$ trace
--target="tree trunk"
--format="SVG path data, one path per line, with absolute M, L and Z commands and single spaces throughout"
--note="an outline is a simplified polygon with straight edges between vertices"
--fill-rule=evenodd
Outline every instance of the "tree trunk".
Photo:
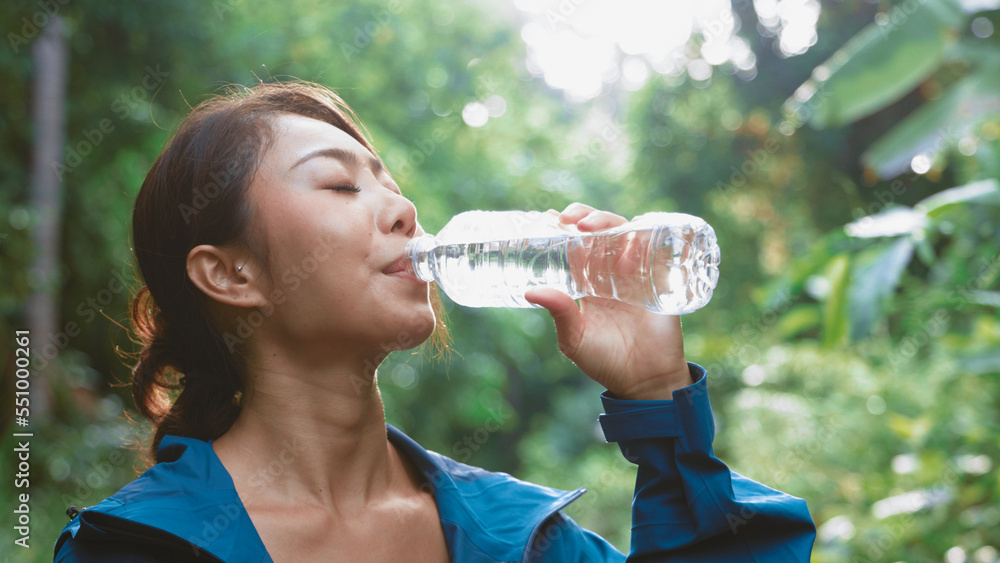
M 32 119 L 34 133 L 30 199 L 35 218 L 32 235 L 36 255 L 31 271 L 33 290 L 26 304 L 27 325 L 31 335 L 32 353 L 37 356 L 47 344 L 59 345 L 54 337 L 58 331 L 59 318 L 61 213 L 60 177 L 55 165 L 62 161 L 65 139 L 65 108 L 67 69 L 67 54 L 64 24 L 59 16 L 53 14 L 44 30 L 32 45 L 31 52 L 34 73 Z M 50 410 L 51 396 L 49 377 L 53 371 L 53 363 L 49 362 L 43 372 L 35 374 L 32 385 L 32 415 L 43 416 Z

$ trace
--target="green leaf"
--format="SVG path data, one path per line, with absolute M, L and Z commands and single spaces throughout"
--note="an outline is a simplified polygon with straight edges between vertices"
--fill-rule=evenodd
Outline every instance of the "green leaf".
M 970 14 L 988 10 L 995 10 L 1000 8 L 1000 3 L 996 0 L 957 0 L 958 3 L 964 11 Z
M 801 333 L 814 328 L 820 326 L 822 319 L 820 308 L 816 305 L 798 305 L 791 308 L 781 317 L 775 327 L 780 338 L 785 339 L 789 339 Z
M 849 236 L 857 238 L 894 237 L 910 234 L 926 226 L 926 214 L 908 207 L 893 207 L 875 215 L 863 217 L 844 226 L 844 230 Z
M 933 268 L 937 261 L 937 257 L 933 247 L 927 239 L 928 238 L 922 238 L 917 243 L 917 255 L 923 264 L 929 268 Z
M 1000 309 L 1000 291 L 976 290 L 962 291 L 963 296 L 970 304 L 982 305 Z
M 798 258 L 792 265 L 787 276 L 788 284 L 786 292 L 793 295 L 801 291 L 809 278 L 819 273 L 828 267 L 831 260 L 841 253 L 853 251 L 867 246 L 867 241 L 859 241 L 849 236 L 842 230 L 834 230 L 825 235 L 813 245 L 809 253 Z M 783 288 L 779 287 L 772 295 L 772 299 L 780 299 Z M 770 300 L 767 306 L 773 306 Z
M 920 3 L 908 3 L 915 9 L 911 12 L 898 5 L 887 14 L 885 21 L 868 25 L 825 62 L 814 70 L 813 77 L 801 86 L 785 104 L 785 110 L 795 122 L 810 121 L 814 127 L 822 128 L 850 123 L 883 109 L 901 98 L 939 67 L 948 49 L 961 34 L 966 18 L 959 7 L 949 0 L 928 0 Z
M 848 321 L 847 300 L 848 290 L 850 283 L 850 257 L 845 253 L 832 258 L 826 275 L 830 283 L 830 291 L 823 305 L 823 342 L 827 347 L 846 341 L 848 333 Z
M 960 370 L 966 372 L 976 374 L 982 374 L 1000 372 L 1000 351 L 996 350 L 989 350 L 978 353 L 965 355 L 957 358 L 956 361 Z
M 923 212 L 929 217 L 934 218 L 939 216 L 948 209 L 956 205 L 963 205 L 973 203 L 983 203 L 995 205 L 1000 205 L 1000 181 L 993 179 L 987 179 L 962 186 L 954 187 L 937 193 L 919 202 L 914 208 Z
M 911 161 L 916 155 L 923 154 L 933 157 L 956 145 L 964 137 L 968 136 L 985 117 L 995 115 L 1000 108 L 1000 70 L 990 67 L 978 70 L 950 88 L 943 96 L 922 106 L 874 143 L 862 156 L 862 161 L 885 179 L 892 178 L 908 170 Z
M 903 272 L 912 259 L 915 244 L 910 237 L 904 237 L 887 244 L 869 249 L 858 256 L 854 262 L 849 297 L 850 340 L 857 340 L 863 338 L 869 334 L 873 325 L 881 318 L 888 298 L 894 293 Z

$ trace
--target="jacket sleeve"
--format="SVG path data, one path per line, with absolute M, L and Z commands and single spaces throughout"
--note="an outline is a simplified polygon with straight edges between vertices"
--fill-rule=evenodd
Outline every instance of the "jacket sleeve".
M 571 517 L 560 511 L 548 519 L 535 538 L 529 550 L 526 551 L 522 561 L 529 563 L 585 563 L 625 563 L 626 557 L 609 542 L 597 534 L 578 525 Z
M 714 423 L 708 395 L 705 369 L 695 364 L 689 364 L 694 384 L 673 392 L 673 400 L 636 401 L 619 399 L 608 392 L 601 394 L 606 413 L 599 419 L 608 442 L 617 442 L 626 459 L 639 466 L 632 508 L 631 547 L 627 562 L 664 561 L 688 562 L 729 561 L 776 562 L 808 562 L 816 530 L 804 501 L 769 488 L 733 472 L 713 453 Z
M 220 563 L 218 559 L 204 551 L 197 553 L 184 552 L 149 541 L 149 538 L 133 539 L 104 532 L 86 522 L 82 515 L 77 515 L 64 529 L 57 540 L 54 549 L 53 563 L 190 563 L 201 562 Z
M 92 542 L 80 542 L 71 538 L 66 541 L 60 543 L 53 559 L 54 563 L 159 563 L 173 559 L 160 558 L 144 553 L 142 549 L 135 546 L 124 546 L 112 544 L 105 545 Z

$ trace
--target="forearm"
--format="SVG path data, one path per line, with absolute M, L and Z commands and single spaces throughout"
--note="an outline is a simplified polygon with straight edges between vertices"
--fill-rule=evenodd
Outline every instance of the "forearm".
M 607 414 L 600 417 L 606 439 L 617 442 L 626 458 L 639 466 L 633 505 L 632 545 L 629 561 L 670 554 L 675 561 L 808 561 L 814 536 L 814 528 L 804 501 L 771 489 L 731 472 L 713 453 L 714 426 L 704 370 L 690 363 L 690 374 L 695 383 L 672 393 L 673 400 L 624 400 L 605 393 L 602 397 Z

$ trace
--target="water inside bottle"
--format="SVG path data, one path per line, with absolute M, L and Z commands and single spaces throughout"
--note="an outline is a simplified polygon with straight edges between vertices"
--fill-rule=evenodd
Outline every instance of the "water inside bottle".
M 544 236 L 470 243 L 451 243 L 427 248 L 425 257 L 417 259 L 451 299 L 461 305 L 473 307 L 537 307 L 523 299 L 527 288 L 539 286 L 555 288 L 573 297 L 598 296 L 613 298 L 660 313 L 681 314 L 694 311 L 708 303 L 718 279 L 719 254 L 712 229 L 702 222 L 703 227 L 681 226 L 658 226 L 629 231 L 588 233 L 572 238 Z
M 429 261 L 434 264 L 434 270 L 442 273 L 437 276 L 438 284 L 452 300 L 461 305 L 473 307 L 536 307 L 522 298 L 526 289 L 535 286 L 553 287 L 576 297 L 583 296 L 574 288 L 567 249 L 572 240 L 547 237 L 473 243 L 440 245 L 430 251 Z

